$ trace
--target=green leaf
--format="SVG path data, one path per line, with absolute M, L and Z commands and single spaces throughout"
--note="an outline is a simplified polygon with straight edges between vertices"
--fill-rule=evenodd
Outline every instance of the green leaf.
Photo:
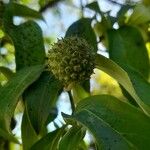
M 14 17 L 15 16 L 28 17 L 37 18 L 35 19 L 40 19 L 44 20 L 43 16 L 41 15 L 43 14 L 41 14 L 37 11 L 30 8 L 24 5 L 16 4 L 18 3 L 13 3 L 12 5 L 13 9 L 12 7 L 13 13 L 12 11 Z
M 45 124 L 47 125 L 51 122 L 54 121 L 55 117 L 56 118 L 58 114 L 58 108 L 57 110 L 56 106 L 52 108 L 51 108 L 50 112 L 48 116 Z
M 91 18 L 82 18 L 72 24 L 68 29 L 66 33 L 66 37 L 71 36 L 76 36 L 84 38 L 92 47 L 93 45 L 94 51 L 95 52 L 97 52 L 97 43 L 95 34 L 91 26 L 91 20 L 92 22 Z
M 14 143 L 19 143 L 19 141 L 11 134 L 10 134 L 4 130 L 0 128 L 0 137 L 3 137 L 2 140 L 3 138 L 8 140 L 11 141 L 16 142 Z
M 96 12 L 101 14 L 101 11 L 99 5 L 97 1 L 93 1 L 95 2 L 90 3 L 85 6 L 86 7 L 92 10 L 96 11 Z
M 73 86 L 72 91 L 73 99 L 77 102 L 78 102 L 84 98 L 88 97 L 90 94 L 82 88 L 83 87 L 77 84 Z
M 150 93 L 149 95 L 150 91 L 150 83 L 149 83 L 144 79 L 142 75 L 141 75 L 135 70 L 134 70 L 131 68 L 124 66 L 124 69 L 127 71 L 133 86 L 136 92 L 140 98 L 141 99 L 145 102 L 144 103 L 148 105 L 149 107 L 150 105 Z
M 150 100 L 148 99 L 149 100 L 144 99 L 143 100 L 141 96 L 139 97 L 140 93 L 139 95 L 139 90 L 137 90 L 138 86 L 137 84 L 135 85 L 133 81 L 129 78 L 131 74 L 130 73 L 128 77 L 128 73 L 119 66 L 116 63 L 109 59 L 101 55 L 97 55 L 96 60 L 96 68 L 97 68 L 105 72 L 118 81 L 128 92 L 134 99 L 137 103 L 148 116 L 150 116 L 150 107 L 147 102 L 148 101 Z M 133 77 L 132 75 L 132 77 L 133 79 L 135 75 L 136 77 L 136 72 Z M 139 76 L 141 79 L 142 82 L 142 78 L 139 74 Z M 129 67 L 127 67 L 126 66 L 126 71 L 127 69 L 128 68 L 129 70 Z M 145 93 L 146 95 L 149 93 Z M 133 71 L 134 70 L 130 69 L 131 70 Z M 146 81 L 145 82 L 148 84 Z M 141 88 L 143 87 L 138 87 Z M 138 80 L 137 82 L 139 82 Z M 150 88 L 149 89 L 150 91 Z
M 140 33 L 136 28 L 128 26 L 124 26 L 117 30 L 110 30 L 108 31 L 109 49 L 110 53 L 110 58 L 121 66 L 128 72 L 123 66 L 125 66 L 126 65 L 131 67 L 138 71 L 140 73 L 147 79 L 149 75 L 149 60 L 147 51 L 145 45 L 144 41 L 141 34 Z M 123 93 L 127 98 L 128 100 L 134 104 L 134 100 L 133 99 L 124 88 L 121 87 Z M 134 55 L 134 60 L 133 58 Z
M 77 106 L 76 111 L 72 118 L 76 120 L 85 126 L 91 131 L 94 136 L 96 140 L 98 145 L 98 149 L 109 149 L 109 148 L 113 150 L 119 149 L 123 150 L 124 148 L 125 150 L 132 149 L 138 149 L 147 150 L 147 147 L 150 147 L 149 136 L 150 138 L 150 118 L 148 117 L 142 112 L 135 107 L 119 100 L 114 97 L 107 95 L 102 95 L 100 96 L 92 96 L 85 99 L 80 102 Z
M 41 28 L 34 22 L 33 21 L 29 21 L 25 23 L 18 26 L 15 26 L 12 30 L 11 28 L 11 32 L 7 34 L 12 38 L 15 48 L 15 52 L 16 66 L 17 70 L 18 70 L 23 67 L 28 66 L 35 65 L 44 64 L 45 60 L 45 52 L 43 40 Z
M 99 96 L 92 96 L 85 99 L 80 102 L 77 106 L 76 110 L 74 114 L 71 118 L 76 120 L 88 128 L 94 136 L 96 140 L 98 145 L 98 149 L 110 149 L 115 150 L 119 149 L 122 150 L 135 149 L 139 149 L 146 150 L 150 145 L 149 139 L 150 135 L 150 118 L 148 117 L 142 112 L 131 105 L 128 104 L 119 100 L 114 97 L 107 95 L 103 95 Z
M 9 133 L 10 133 L 10 125 L 11 119 L 14 113 L 14 111 L 18 102 L 18 100 L 21 95 L 28 86 L 37 79 L 43 70 L 43 66 L 39 65 L 38 66 L 34 66 L 25 68 L 17 72 L 8 82 L 3 88 L 0 88 L 0 128 L 5 131 Z M 3 137 L 6 138 L 8 137 Z M 3 136 L 2 134 L 1 136 Z
M 148 0 L 142 0 L 143 4 L 146 5 L 150 5 L 150 1 Z
M 0 1 L 0 28 L 2 26 L 3 16 L 4 10 L 4 6 L 3 2 Z
M 43 16 L 39 12 L 28 7 L 24 5 L 21 5 L 17 3 L 10 2 L 10 3 L 4 5 L 2 6 L 6 9 L 2 11 L 5 11 L 5 15 L 9 15 L 7 17 L 9 16 L 12 22 L 12 18 L 13 16 L 28 17 L 37 19 L 41 19 L 44 20 Z
M 77 149 L 79 145 L 83 139 L 85 135 L 85 129 L 81 126 L 73 126 L 75 127 L 71 127 L 67 133 L 63 136 L 59 144 L 59 150 L 77 150 Z
M 57 150 L 59 139 L 60 141 L 61 136 L 64 131 L 64 128 L 60 128 L 62 129 L 59 129 L 53 132 L 48 133 L 46 136 L 41 139 L 36 143 L 32 146 L 30 150 L 40 150 L 38 149 L 43 150 Z
M 125 24 L 126 16 L 125 16 L 128 10 L 132 8 L 133 6 L 127 4 L 122 6 L 121 7 L 117 14 L 117 18 L 119 26 L 124 25 Z
M 33 127 L 38 134 L 39 134 L 43 127 L 44 128 L 45 128 L 46 122 L 51 112 L 51 110 L 55 105 L 58 94 L 61 88 L 62 88 L 59 81 L 55 79 L 53 75 L 49 72 L 43 72 L 39 79 L 35 82 L 26 90 L 24 94 L 24 98 L 26 102 L 26 105 L 29 116 L 29 118 Z
M 42 35 L 42 31 L 38 24 L 33 21 L 28 21 L 18 26 L 15 26 L 13 23 L 13 17 L 14 13 L 13 4 L 8 4 L 5 10 L 4 17 L 4 21 L 3 21 L 5 32 L 9 35 L 12 40 L 15 47 L 15 51 L 16 69 L 18 70 L 22 68 L 23 67 L 34 65 L 37 65 L 44 64 L 45 60 L 45 52 L 43 39 Z
M 33 128 L 29 118 L 29 115 L 26 108 L 25 109 L 24 114 L 23 116 L 21 128 L 21 131 L 22 135 L 21 133 L 22 139 L 23 149 L 25 150 L 29 150 L 32 146 L 33 145 L 38 141 L 38 137 L 34 129 Z
M 90 80 L 91 79 L 87 80 L 82 83 L 81 84 L 81 85 L 84 89 L 85 91 L 90 93 Z
M 146 23 L 150 21 L 150 14 L 149 16 L 150 12 L 150 5 L 146 6 L 146 5 L 139 3 L 141 4 L 137 4 L 134 9 L 133 12 L 128 21 L 128 24 L 137 25 Z
M 128 26 L 124 26 L 117 30 L 110 30 L 108 31 L 109 49 L 110 58 L 121 66 L 125 64 L 126 65 L 132 67 L 140 73 L 147 79 L 149 75 L 149 60 L 147 50 L 145 46 L 145 44 L 141 34 L 140 33 L 136 28 Z M 134 56 L 134 60 L 133 58 Z
M 9 78 L 13 77 L 14 73 L 8 68 L 4 67 L 0 67 L 0 71 L 7 79 L 11 79 Z

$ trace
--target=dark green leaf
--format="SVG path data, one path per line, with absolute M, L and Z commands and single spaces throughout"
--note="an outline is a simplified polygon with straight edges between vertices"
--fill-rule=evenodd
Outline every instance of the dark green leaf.
M 128 26 L 124 26 L 117 30 L 109 30 L 108 32 L 109 48 L 110 54 L 110 58 L 121 66 L 125 64 L 132 67 L 142 74 L 146 78 L 148 78 L 149 72 L 149 60 L 147 51 L 145 45 L 144 41 L 140 33 L 136 28 Z M 134 60 L 133 58 L 134 56 Z
M 88 97 L 90 94 L 82 88 L 83 87 L 77 84 L 73 86 L 72 91 L 73 99 L 77 102 L 78 102 L 84 98 Z
M 36 23 L 32 21 L 29 21 L 25 23 L 18 26 L 15 26 L 13 29 L 12 28 L 10 33 L 8 33 L 11 38 L 12 38 L 15 48 L 15 54 L 16 64 L 17 70 L 18 70 L 23 67 L 28 66 L 35 65 L 44 64 L 45 60 L 45 52 L 42 35 L 42 32 L 40 28 Z
M 0 1 L 0 28 L 2 26 L 3 16 L 4 10 L 4 6 L 3 2 Z
M 96 11 L 96 12 L 101 14 L 101 11 L 99 5 L 97 1 L 93 1 L 95 2 L 90 3 L 85 6 L 86 7 L 92 10 Z
M 135 70 L 134 70 L 131 68 L 124 66 L 123 68 L 126 70 L 129 76 L 133 86 L 137 94 L 140 98 L 141 99 L 145 102 L 144 103 L 148 105 L 149 107 L 150 105 L 150 83 L 149 83 L 144 79 L 142 75 L 141 75 Z
M 81 82 L 81 86 L 86 90 L 84 91 L 90 92 L 90 80 L 91 79 L 87 80 L 82 83 Z
M 109 40 L 110 58 L 116 62 L 121 66 L 127 71 L 133 85 L 138 95 L 146 104 L 150 106 L 150 96 L 146 93 L 150 92 L 150 85 L 144 80 L 142 76 L 138 75 L 138 72 L 142 74 L 145 78 L 148 78 L 149 72 L 149 61 L 148 54 L 146 49 L 145 44 L 143 40 L 141 35 L 137 29 L 133 27 L 123 27 L 116 31 L 114 30 L 109 31 L 108 34 Z M 133 71 L 128 67 L 125 66 L 129 66 L 137 70 L 137 73 Z M 125 93 L 124 90 L 123 88 L 123 93 Z M 129 98 L 129 97 L 130 96 L 126 97 Z M 133 58 L 134 55 L 134 60 Z M 136 78 L 137 80 L 134 79 Z
M 21 131 L 22 135 L 21 133 L 22 139 L 23 149 L 25 150 L 29 150 L 36 141 L 38 141 L 38 137 L 34 129 L 33 128 L 29 118 L 28 112 L 27 111 L 25 107 L 24 115 L 23 116 L 21 128 Z
M 76 36 L 84 38 L 92 47 L 93 45 L 94 51 L 95 52 L 97 52 L 97 43 L 95 34 L 91 26 L 91 21 L 93 21 L 89 18 L 84 18 L 80 19 L 72 24 L 68 29 L 66 33 L 66 37 L 71 36 Z
M 39 134 L 42 129 L 43 128 L 45 127 L 47 119 L 51 112 L 52 107 L 54 107 L 58 96 L 58 92 L 60 91 L 61 87 L 61 86 L 58 80 L 55 79 L 53 75 L 49 72 L 43 72 L 39 79 L 35 82 L 26 90 L 24 94 L 24 98 L 26 102 L 27 109 L 31 123 L 36 132 Z
M 10 133 L 10 125 L 11 119 L 14 113 L 14 111 L 18 102 L 18 100 L 21 95 L 28 86 L 38 78 L 43 70 L 43 66 L 39 65 L 38 66 L 28 67 L 21 70 L 16 73 L 8 82 L 4 87 L 0 89 L 0 128 L 5 131 L 9 133 Z M 1 136 L 3 136 L 2 134 Z M 5 138 L 7 138 L 6 136 Z
M 114 97 L 107 95 L 102 95 L 100 96 L 92 96 L 85 99 L 78 103 L 76 110 L 73 116 L 71 117 L 66 117 L 66 119 L 74 119 L 79 122 L 83 125 L 87 127 L 91 132 L 93 134 L 98 145 L 98 149 L 110 149 L 114 150 L 119 149 L 126 149 L 124 150 L 133 149 L 141 149 L 146 150 L 150 145 L 149 141 L 150 131 L 150 118 L 146 116 L 143 112 L 130 105 L 119 100 Z
M 57 110 L 56 106 L 52 108 L 51 107 L 50 112 L 45 123 L 45 125 L 47 125 L 51 122 L 54 121 L 55 117 L 56 118 L 58 114 L 58 108 Z
M 18 26 L 15 26 L 13 23 L 13 13 L 14 9 L 13 8 L 13 4 L 8 4 L 5 11 L 4 16 L 4 27 L 5 31 L 11 38 L 15 47 L 15 51 L 16 69 L 18 70 L 23 67 L 28 66 L 35 65 L 44 64 L 45 60 L 45 52 L 44 45 L 41 28 L 38 25 L 38 24 L 33 21 L 28 21 Z
M 150 138 L 150 118 L 145 115 L 145 114 L 134 107 L 117 99 L 114 97 L 107 95 L 103 95 L 99 96 L 95 96 L 89 97 L 81 101 L 77 106 L 77 107 L 76 111 L 72 117 L 74 119 L 78 121 L 88 128 L 93 134 L 94 135 L 98 145 L 98 149 L 110 149 L 119 150 L 138 149 L 147 150 L 148 147 L 150 147 L 149 136 Z
M 16 3 L 12 3 L 12 10 L 13 16 L 29 17 L 30 17 L 44 20 L 42 15 L 37 11 L 30 8 L 24 5 L 21 5 Z
M 16 143 L 19 143 L 17 139 L 11 134 L 10 134 L 6 131 L 0 128 L 0 137 L 4 137 L 2 138 L 12 141 Z
M 9 78 L 13 77 L 14 73 L 8 68 L 4 67 L 0 67 L 0 71 L 7 79 L 11 79 Z
M 150 107 L 147 102 L 148 101 L 150 100 L 148 99 L 149 100 L 144 99 L 140 99 L 143 97 L 139 97 L 139 92 L 136 88 L 138 87 L 134 87 L 139 85 L 135 85 L 133 81 L 129 79 L 130 75 L 129 73 L 129 76 L 125 70 L 124 70 L 114 62 L 111 60 L 101 55 L 97 55 L 96 60 L 96 67 L 101 70 L 105 72 L 118 81 L 128 92 L 135 100 L 137 103 L 149 117 L 150 115 Z M 127 69 L 128 68 L 129 70 L 129 67 L 127 67 L 126 66 L 126 71 Z M 143 79 L 139 80 L 138 83 L 140 80 L 140 83 Z M 137 75 L 135 74 L 134 74 L 135 76 Z M 131 77 L 134 78 L 134 76 Z M 141 76 L 140 77 L 141 79 Z
M 64 130 L 64 128 L 60 128 L 62 129 L 59 129 L 53 132 L 48 133 L 48 134 L 36 143 L 34 144 L 30 150 L 57 150 L 58 146 L 58 143 Z
M 127 4 L 122 6 L 121 7 L 119 11 L 118 10 L 117 17 L 118 23 L 120 26 L 125 24 L 125 21 L 126 17 L 125 16 L 128 10 L 132 8 L 132 6 Z
M 67 133 L 63 136 L 59 144 L 59 150 L 77 150 L 77 149 L 79 145 L 83 139 L 85 135 L 85 129 L 81 126 L 73 126 L 75 127 L 71 127 Z

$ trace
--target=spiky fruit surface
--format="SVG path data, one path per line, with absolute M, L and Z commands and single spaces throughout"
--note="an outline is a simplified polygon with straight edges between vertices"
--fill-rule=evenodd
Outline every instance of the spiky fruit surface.
M 48 56 L 48 67 L 50 71 L 52 71 L 56 78 L 57 78 L 64 84 L 65 88 L 69 90 L 75 83 L 80 83 L 90 78 L 91 74 L 93 73 L 94 65 L 94 58 L 95 54 L 92 53 L 93 50 L 91 46 L 89 46 L 87 42 L 82 38 L 74 37 L 67 37 L 69 38 L 64 38 L 55 43 L 49 51 Z

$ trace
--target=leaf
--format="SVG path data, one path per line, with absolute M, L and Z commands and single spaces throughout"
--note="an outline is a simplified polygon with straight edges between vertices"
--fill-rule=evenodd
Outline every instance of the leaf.
M 55 79 L 53 75 L 49 72 L 43 72 L 39 79 L 35 82 L 26 90 L 24 94 L 24 98 L 26 102 L 26 105 L 29 116 L 29 118 L 33 127 L 37 133 L 38 135 L 42 129 L 43 128 L 45 128 L 46 122 L 51 112 L 51 110 L 55 105 L 58 94 L 61 88 L 62 88 L 59 81 Z
M 94 136 L 96 140 L 98 145 L 98 149 L 110 149 L 114 150 L 119 149 L 123 150 L 124 148 L 125 150 L 132 149 L 139 149 L 146 150 L 148 146 L 149 148 L 150 146 L 149 140 L 150 134 L 150 118 L 145 115 L 145 114 L 134 107 L 133 106 L 119 100 L 114 97 L 108 95 L 104 95 L 98 96 L 92 96 L 85 99 L 80 102 L 77 106 L 76 110 L 74 114 L 71 118 L 74 119 L 82 124 L 88 128 Z
M 20 96 L 29 85 L 37 79 L 43 70 L 43 66 L 39 65 L 38 66 L 34 66 L 25 68 L 17 72 L 8 82 L 3 88 L 0 88 L 0 128 L 5 131 L 5 132 L 10 133 L 10 125 L 11 119 L 14 113 L 14 111 L 18 102 L 18 99 Z M 6 138 L 8 137 L 3 137 Z M 1 136 L 3 136 L 2 134 Z
M 95 34 L 91 26 L 91 21 L 93 21 L 89 18 L 82 18 L 72 24 L 68 29 L 66 33 L 66 37 L 73 36 L 81 37 L 85 39 L 89 44 L 89 45 L 93 46 L 94 50 L 94 52 L 97 52 L 97 43 Z
M 41 15 L 43 14 L 41 14 L 37 11 L 30 8 L 24 5 L 16 4 L 18 3 L 13 3 L 12 5 L 13 9 L 12 7 L 13 11 L 13 15 L 16 16 L 26 17 L 30 17 L 38 19 L 40 19 L 44 20 L 43 16 Z
M 143 40 L 141 35 L 138 30 L 133 27 L 128 27 L 130 26 L 126 27 L 123 27 L 116 31 L 114 30 L 109 31 L 108 34 L 109 40 L 110 58 L 120 65 L 128 74 L 128 76 L 129 76 L 133 86 L 139 98 L 140 97 L 144 102 L 144 103 L 150 106 L 150 97 L 148 93 L 150 92 L 150 84 L 145 80 L 143 78 L 139 73 L 141 74 L 147 79 L 149 75 L 149 60 L 147 51 Z M 134 70 L 130 68 L 131 67 L 135 69 Z M 126 66 L 130 66 L 130 67 L 126 67 Z M 116 46 L 117 43 L 117 48 Z M 134 55 L 134 60 L 133 58 Z
M 0 1 L 0 27 L 2 27 L 3 16 L 4 10 L 4 6 L 3 2 Z
M 108 31 L 109 49 L 110 53 L 110 58 L 121 66 L 125 64 L 128 66 L 132 67 L 140 73 L 147 79 L 149 75 L 149 60 L 147 50 L 145 46 L 145 44 L 141 34 L 140 33 L 136 28 L 128 26 L 124 26 L 117 30 L 110 30 Z M 134 56 L 134 60 L 133 58 Z
M 87 80 L 82 83 L 81 84 L 81 85 L 84 89 L 85 91 L 90 93 L 90 80 L 91 79 Z
M 60 139 L 62 134 L 64 130 L 64 128 L 60 128 L 62 129 L 59 129 L 53 132 L 48 133 L 46 136 L 41 139 L 36 143 L 32 146 L 30 150 L 40 150 L 38 149 L 45 150 L 57 150 L 59 139 Z
M 99 5 L 97 1 L 93 1 L 95 2 L 90 3 L 85 6 L 86 7 L 92 10 L 96 11 L 96 12 L 101 14 L 101 11 Z
M 54 121 L 55 117 L 56 118 L 58 114 L 58 108 L 57 110 L 56 106 L 52 108 L 51 107 L 50 112 L 45 123 L 45 125 L 47 125 L 51 122 Z
M 72 91 L 73 99 L 77 102 L 78 102 L 84 98 L 88 97 L 90 94 L 82 88 L 83 87 L 77 84 L 73 86 Z
M 121 26 L 125 24 L 126 16 L 125 16 L 128 10 L 132 8 L 133 6 L 127 4 L 122 6 L 121 7 L 117 14 L 117 18 L 119 26 Z
M 12 4 L 8 4 L 5 11 L 4 16 L 4 26 L 5 32 L 9 35 L 12 40 L 15 47 L 15 51 L 16 69 L 18 70 L 22 68 L 27 66 L 44 64 L 45 62 L 45 52 L 43 39 L 42 35 L 42 31 L 38 24 L 33 21 L 28 21 L 18 26 L 15 26 L 13 23 L 13 12 L 14 10 Z
M 143 77 L 144 76 L 142 76 L 136 71 L 131 68 L 124 66 L 124 69 L 127 71 L 133 86 L 134 86 L 134 88 L 139 97 L 144 101 L 144 103 L 148 105 L 149 107 L 150 105 L 150 93 L 149 95 L 150 91 L 150 83 L 147 82 Z
M 106 149 L 110 149 L 109 148 L 113 150 L 120 149 L 138 149 L 147 150 L 147 147 L 150 147 L 149 139 L 150 133 L 150 118 L 148 117 L 142 112 L 135 107 L 119 100 L 114 97 L 107 95 L 98 95 L 96 96 L 92 96 L 85 99 L 78 103 L 76 110 L 74 114 L 71 118 L 76 120 L 85 126 L 91 131 L 95 138 L 99 146 L 98 150 L 102 148 Z
M 85 135 L 85 129 L 81 126 L 73 126 L 75 127 L 71 127 L 67 133 L 63 136 L 59 144 L 59 150 L 77 150 L 79 145 L 83 139 Z
M 38 137 L 34 129 L 33 128 L 29 118 L 29 115 L 26 108 L 25 109 L 22 121 L 21 129 L 21 133 L 23 148 L 25 150 L 29 150 L 36 141 L 38 141 Z
M 140 95 L 138 90 L 136 89 L 138 85 L 135 85 L 129 77 L 127 72 L 124 70 L 114 62 L 111 60 L 101 55 L 97 55 L 96 60 L 96 68 L 97 68 L 105 72 L 118 81 L 128 92 L 134 99 L 137 103 L 148 116 L 150 116 L 150 106 L 146 105 L 149 104 L 146 102 L 150 100 L 142 99 L 140 98 L 143 98 L 138 96 Z M 129 67 L 127 67 L 126 66 L 126 71 L 127 69 L 128 68 L 129 70 Z M 142 78 L 140 75 L 141 80 L 142 82 Z M 135 76 L 137 75 L 135 74 L 134 74 Z M 146 94 L 145 92 L 146 96 L 148 93 Z M 149 89 L 150 91 L 150 88 Z
M 146 5 L 139 3 L 141 4 L 137 4 L 134 9 L 133 12 L 128 21 L 128 24 L 137 25 L 146 23 L 150 21 L 150 14 L 149 16 L 150 12 L 150 5 L 146 6 Z
M 4 67 L 0 67 L 0 70 L 3 75 L 8 79 L 11 79 L 9 78 L 13 77 L 14 73 L 8 68 Z
M 146 5 L 150 5 L 150 1 L 148 0 L 142 0 L 143 4 Z
M 40 28 L 36 23 L 32 21 L 29 21 L 25 23 L 14 27 L 9 34 L 9 35 L 12 39 L 15 47 L 15 52 L 16 66 L 17 70 L 18 70 L 23 67 L 28 66 L 35 65 L 44 64 L 45 60 L 45 52 L 42 35 L 42 32 Z
M 0 137 L 4 137 L 3 138 L 8 140 L 11 141 L 12 141 L 19 144 L 19 141 L 11 134 L 10 134 L 4 130 L 0 128 Z
M 123 66 L 125 66 L 126 65 L 131 67 L 138 71 L 140 73 L 147 79 L 149 75 L 149 60 L 147 51 L 145 45 L 144 41 L 140 33 L 136 28 L 128 26 L 124 26 L 117 30 L 109 30 L 108 32 L 109 48 L 110 54 L 110 58 L 121 66 L 128 72 Z M 124 88 L 121 87 L 123 93 L 127 98 L 130 102 L 134 104 L 133 99 Z M 134 55 L 134 60 L 133 58 Z M 144 60 L 146 61 L 143 61 Z

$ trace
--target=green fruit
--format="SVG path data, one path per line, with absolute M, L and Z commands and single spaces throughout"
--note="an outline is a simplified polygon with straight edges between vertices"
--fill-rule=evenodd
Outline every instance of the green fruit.
M 55 76 L 57 78 L 63 83 L 66 89 L 66 90 L 70 90 L 73 86 L 74 84 L 83 82 L 84 81 L 90 79 L 90 77 L 93 72 L 93 71 L 95 64 L 94 62 L 95 54 L 91 53 L 93 52 L 93 48 L 82 38 L 74 37 L 68 37 L 60 40 L 52 46 L 48 53 L 48 68 Z

